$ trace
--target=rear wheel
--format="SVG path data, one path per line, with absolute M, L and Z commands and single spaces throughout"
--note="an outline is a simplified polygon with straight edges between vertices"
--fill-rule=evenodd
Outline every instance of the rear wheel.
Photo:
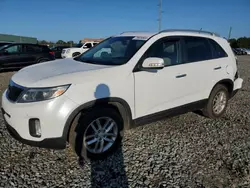
M 204 111 L 202 111 L 205 116 L 213 119 L 221 117 L 225 112 L 228 104 L 229 96 L 228 90 L 226 86 L 220 84 L 216 86 L 215 87 L 211 93 L 207 104 L 203 110 Z
M 45 59 L 41 59 L 37 62 L 40 63 L 41 63 L 49 61 L 50 60 Z
M 106 157 L 110 154 L 117 149 L 121 141 L 121 135 L 120 133 L 122 128 L 123 122 L 121 117 L 119 113 L 115 110 L 111 108 L 98 108 L 84 113 L 81 115 L 77 123 L 72 125 L 69 135 L 69 141 L 71 146 L 75 151 L 78 156 L 89 159 L 102 159 Z

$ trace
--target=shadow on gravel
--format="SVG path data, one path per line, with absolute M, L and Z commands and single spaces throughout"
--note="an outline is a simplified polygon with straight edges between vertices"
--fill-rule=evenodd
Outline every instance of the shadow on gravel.
M 112 188 L 127 188 L 129 187 L 128 183 L 128 179 L 126 174 L 123 155 L 122 144 L 119 145 L 117 150 L 107 157 L 108 158 L 97 160 L 89 160 L 88 156 L 88 152 L 83 150 L 82 143 L 84 142 L 81 142 L 80 146 L 74 148 L 79 152 L 76 153 L 80 153 L 79 164 L 82 167 L 86 166 L 84 164 L 86 161 L 90 167 L 91 175 L 90 180 L 91 178 L 91 188 L 105 188 L 103 187 Z M 108 104 L 110 95 L 110 91 L 109 87 L 105 84 L 99 84 L 96 88 L 94 95 L 96 99 L 104 99 L 105 104 Z M 75 142 L 79 142 L 74 146 L 78 145 L 81 140 L 77 139 L 76 140 Z M 93 106 L 95 105 L 97 104 L 93 104 Z M 79 150 L 81 147 L 80 152 Z
M 95 161 L 91 161 L 91 188 L 114 187 L 113 188 L 119 187 L 120 188 L 127 188 L 129 187 L 124 165 L 124 163 L 122 147 L 120 147 L 115 153 L 104 160 Z

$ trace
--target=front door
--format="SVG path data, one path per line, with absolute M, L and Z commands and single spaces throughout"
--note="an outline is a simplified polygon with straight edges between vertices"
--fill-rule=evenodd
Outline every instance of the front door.
M 19 65 L 21 65 L 23 60 L 20 56 L 20 55 L 22 51 L 22 46 L 20 45 L 14 44 L 16 45 L 11 45 L 1 50 L 0 55 L 0 69 L 6 69 L 17 68 L 22 67 Z
M 163 69 L 159 70 L 138 71 L 134 73 L 135 81 L 135 108 L 136 118 L 159 112 L 179 106 L 189 102 L 190 101 L 185 101 L 185 98 L 192 88 L 192 80 L 194 76 L 191 72 L 193 70 L 189 68 L 186 69 L 188 65 L 182 63 L 182 52 L 181 48 L 182 44 L 181 38 L 170 38 L 166 37 L 157 41 L 148 49 L 139 62 L 139 66 L 147 57 L 156 57 L 164 59 L 165 66 Z

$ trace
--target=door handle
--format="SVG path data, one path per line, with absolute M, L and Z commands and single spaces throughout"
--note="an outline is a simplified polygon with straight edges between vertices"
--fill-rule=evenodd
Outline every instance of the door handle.
M 218 70 L 221 69 L 221 66 L 217 67 L 215 67 L 214 70 Z
M 176 78 L 180 78 L 185 77 L 188 75 L 186 74 L 180 74 L 182 75 L 177 75 Z

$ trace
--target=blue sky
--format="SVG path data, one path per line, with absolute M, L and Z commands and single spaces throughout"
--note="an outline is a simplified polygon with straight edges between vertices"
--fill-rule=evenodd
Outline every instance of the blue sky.
M 0 33 L 35 37 L 42 39 L 55 41 L 61 39 L 66 41 L 71 40 L 78 41 L 83 38 L 92 37 L 105 37 L 125 31 L 158 31 L 158 25 L 157 21 L 158 15 L 158 0 L 0 0 L 0 15 L 1 19 L 0 26 Z M 162 0 L 163 3 L 162 8 L 164 12 L 162 16 L 162 29 L 174 28 L 195 29 L 200 29 L 212 31 L 216 32 L 225 37 L 228 36 L 229 27 L 233 26 L 232 37 L 246 36 L 250 37 L 250 0 Z

